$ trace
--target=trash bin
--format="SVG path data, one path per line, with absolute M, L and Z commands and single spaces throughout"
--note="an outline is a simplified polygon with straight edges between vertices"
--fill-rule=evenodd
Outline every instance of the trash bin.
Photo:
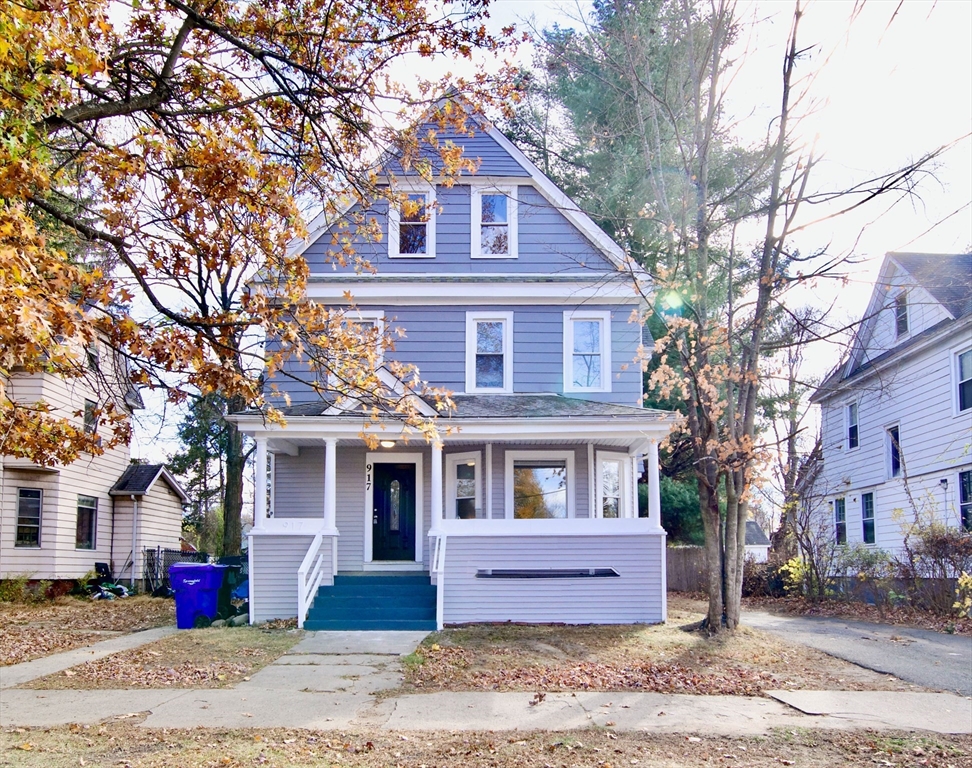
M 170 584 L 175 593 L 176 613 L 176 621 L 178 629 L 189 629 L 208 626 L 217 617 L 219 610 L 219 598 L 226 576 L 228 566 L 194 563 L 175 563 L 169 569 Z

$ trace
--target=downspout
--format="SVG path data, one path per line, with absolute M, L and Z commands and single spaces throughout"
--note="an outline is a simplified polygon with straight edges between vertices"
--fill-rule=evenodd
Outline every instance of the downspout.
M 138 502 L 137 498 L 134 494 L 130 496 L 133 504 L 132 539 L 131 562 L 131 591 L 134 592 L 135 580 L 135 565 L 137 533 L 137 522 Z
M 109 564 L 112 574 L 114 574 L 114 564 L 113 551 L 116 532 L 116 496 L 112 495 L 110 497 L 112 505 L 111 512 L 111 532 L 109 552 Z

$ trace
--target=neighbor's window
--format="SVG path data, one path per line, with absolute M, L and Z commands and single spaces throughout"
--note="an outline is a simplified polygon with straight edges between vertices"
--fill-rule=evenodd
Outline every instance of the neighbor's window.
M 477 513 L 480 508 L 480 453 L 475 451 L 470 453 L 454 454 L 446 456 L 447 478 L 447 509 L 451 509 L 451 513 L 446 516 L 458 519 L 473 519 L 477 517 Z
M 18 493 L 17 525 L 15 547 L 40 547 L 40 535 L 42 500 L 42 490 L 21 488 Z
M 96 344 L 91 344 L 86 350 L 87 364 L 90 371 L 96 372 L 100 370 L 100 356 L 98 348 Z
M 98 499 L 94 497 L 79 495 L 77 503 L 76 548 L 81 549 L 96 549 L 96 534 Z
M 407 192 L 400 203 L 390 204 L 388 229 L 389 257 L 435 257 L 435 196 L 432 189 Z
M 834 502 L 835 534 L 837 544 L 847 544 L 846 508 L 846 502 L 845 498 L 836 498 Z
M 896 336 L 900 337 L 908 333 L 909 329 L 907 294 L 904 291 L 895 297 L 894 305 L 895 319 Z
M 503 312 L 495 314 L 481 315 L 467 312 L 466 392 L 511 392 L 513 387 L 512 374 L 512 334 L 513 312 Z
M 968 531 L 972 531 L 972 471 L 959 472 L 959 488 L 961 524 L 964 530 Z
M 972 409 L 972 349 L 957 355 L 957 359 L 956 363 L 958 383 L 958 408 L 960 412 Z
M 565 391 L 610 391 L 610 312 L 565 312 L 564 345 Z
M 624 454 L 598 452 L 597 459 L 597 493 L 598 505 L 594 516 L 605 518 L 617 518 L 626 516 L 625 491 L 628 476 L 627 467 L 630 459 Z
M 98 421 L 96 413 L 97 411 L 97 403 L 85 399 L 84 404 L 83 418 L 84 432 L 88 434 L 93 434 L 97 432 Z
M 560 519 L 568 517 L 567 502 L 567 469 L 566 462 L 562 460 L 515 460 L 513 467 L 513 502 L 515 519 Z
M 874 498 L 874 494 L 871 492 L 861 494 L 863 533 L 863 540 L 865 544 L 875 544 Z
M 857 402 L 848 405 L 846 410 L 847 416 L 847 445 L 848 449 L 854 449 L 858 447 L 859 443 L 859 410 Z
M 888 449 L 889 469 L 891 477 L 900 477 L 902 468 L 899 431 L 898 426 L 892 426 L 887 431 Z
M 515 258 L 517 254 L 516 211 L 516 188 L 502 189 L 491 189 L 474 190 L 471 203 L 472 209 L 472 247 L 471 254 L 473 258 Z

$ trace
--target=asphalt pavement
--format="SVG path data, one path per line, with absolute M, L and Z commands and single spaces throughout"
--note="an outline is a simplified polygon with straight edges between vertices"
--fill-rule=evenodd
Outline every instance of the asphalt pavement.
M 972 638 L 918 629 L 822 617 L 802 617 L 774 614 L 757 611 L 744 611 L 742 624 L 774 633 L 874 671 L 895 676 L 901 680 L 935 690 L 952 692 L 964 696 L 972 696 Z

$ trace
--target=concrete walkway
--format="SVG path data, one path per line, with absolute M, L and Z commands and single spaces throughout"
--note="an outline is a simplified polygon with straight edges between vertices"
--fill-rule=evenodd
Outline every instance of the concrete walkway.
M 901 680 L 934 689 L 953 692 L 963 696 L 972 696 L 972 638 L 912 628 L 824 617 L 799 617 L 755 611 L 744 611 L 743 624 L 784 636 L 789 641 L 804 644 L 876 672 L 893 675 Z
M 600 727 L 623 731 L 759 735 L 780 727 L 853 729 L 858 728 L 920 730 L 944 733 L 972 734 L 972 700 L 950 694 L 890 692 L 777 691 L 765 698 L 624 693 L 550 693 L 537 702 L 534 693 L 448 692 L 379 697 L 374 693 L 396 687 L 401 679 L 400 655 L 412 652 L 425 633 L 310 633 L 288 653 L 231 690 L 35 690 L 6 688 L 0 696 L 0 726 L 44 726 L 139 717 L 144 728 L 224 727 L 229 728 L 278 727 L 411 731 L 434 730 L 575 730 Z M 141 644 L 129 635 L 131 647 Z M 51 673 L 46 666 L 37 676 Z

